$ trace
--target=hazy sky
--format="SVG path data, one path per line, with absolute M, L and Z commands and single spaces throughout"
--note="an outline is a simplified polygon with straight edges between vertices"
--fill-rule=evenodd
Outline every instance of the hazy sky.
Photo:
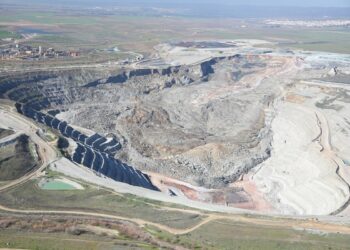
M 267 6 L 283 6 L 306 7 L 350 7 L 350 0 L 259 0 L 195 0 L 0 0 L 0 7 L 2 1 L 7 3 L 14 2 L 28 3 L 26 4 L 34 3 L 57 4 L 65 4 L 69 5 L 82 4 L 96 5 L 113 4 L 117 5 L 120 4 L 137 4 L 139 3 L 144 5 L 153 4 L 184 4 L 191 5 L 195 4 L 224 5 L 244 5 Z
M 350 7 L 350 0 L 263 0 L 259 1 L 255 0 L 223 0 L 223 2 L 234 4 L 238 4 L 257 5 L 263 5 L 284 6 L 294 6 L 307 7 L 311 6 L 324 7 Z M 216 1 L 212 1 L 210 2 L 214 2 Z
M 316 7 L 350 7 L 350 0 L 259 0 L 261 1 L 255 0 L 162 0 L 161 2 L 194 2 L 217 3 L 223 3 L 233 5 L 242 5 L 277 6 L 288 6 L 309 7 L 313 6 Z
M 82 10 L 86 8 L 90 8 L 101 7 L 107 9 L 118 6 L 119 7 L 148 8 L 148 12 L 152 8 L 175 10 L 174 15 L 200 17 L 223 18 L 309 18 L 350 18 L 350 0 L 257 0 L 0 0 L 0 8 L 6 3 L 17 8 L 18 5 L 28 6 L 36 8 L 43 8 L 43 11 L 51 10 L 54 8 L 70 8 Z

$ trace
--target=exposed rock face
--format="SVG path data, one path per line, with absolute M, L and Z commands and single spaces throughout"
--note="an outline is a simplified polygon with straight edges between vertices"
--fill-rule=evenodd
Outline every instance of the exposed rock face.
M 99 133 L 112 133 L 118 136 L 124 148 L 116 156 L 140 169 L 158 172 L 186 181 L 208 187 L 222 187 L 236 180 L 244 173 L 269 157 L 271 137 L 264 112 L 278 91 L 275 85 L 261 84 L 262 79 L 258 79 L 250 73 L 264 72 L 268 60 L 255 56 L 248 57 L 237 55 L 235 56 L 214 58 L 196 65 L 161 68 L 128 69 L 111 72 L 106 70 L 96 71 L 79 70 L 33 73 L 15 77 L 9 76 L 2 80 L 0 86 L 0 94 L 18 102 L 30 104 L 33 108 L 46 110 L 53 109 L 66 110 L 57 116 L 72 124 L 92 129 Z
M 114 154 L 121 148 L 119 142 L 114 139 L 116 138 L 109 139 L 97 134 L 95 134 L 89 137 L 73 128 L 66 123 L 43 113 L 35 110 L 29 106 L 16 103 L 16 108 L 18 112 L 47 126 L 58 131 L 62 135 L 75 141 L 76 149 L 69 157 L 72 161 L 85 166 L 93 170 L 98 173 L 120 182 L 153 190 L 158 190 L 151 182 L 148 176 L 140 171 L 110 156 Z M 66 140 L 64 147 L 68 148 L 70 143 Z

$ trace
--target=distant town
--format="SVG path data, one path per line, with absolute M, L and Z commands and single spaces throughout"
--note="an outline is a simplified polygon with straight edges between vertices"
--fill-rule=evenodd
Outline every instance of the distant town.
M 4 47 L 0 49 L 0 59 L 3 60 L 40 60 L 57 58 L 70 57 L 76 57 L 80 56 L 80 51 L 68 51 L 56 50 L 53 48 L 45 48 L 41 46 L 36 47 L 28 45 L 20 44 L 15 42 L 10 44 L 9 44 Z
M 329 19 L 327 20 L 267 20 L 266 23 L 272 25 L 290 26 L 294 26 L 313 27 L 324 27 L 343 26 L 350 26 L 350 20 L 346 20 L 340 19 L 339 20 L 335 19 Z

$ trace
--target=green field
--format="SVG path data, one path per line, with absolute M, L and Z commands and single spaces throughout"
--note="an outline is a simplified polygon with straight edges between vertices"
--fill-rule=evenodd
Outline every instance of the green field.
M 0 204 L 19 209 L 33 209 L 56 210 L 75 210 L 82 211 L 97 212 L 114 215 L 121 216 L 128 218 L 138 218 L 176 228 L 186 228 L 195 225 L 205 217 L 194 214 L 182 212 L 163 210 L 147 203 L 141 199 L 134 199 L 134 196 L 126 195 L 127 196 L 113 194 L 108 191 L 98 189 L 87 185 L 84 190 L 43 190 L 38 187 L 38 181 L 30 181 L 4 193 L 0 193 Z
M 42 69 L 52 67 L 64 67 L 73 65 L 77 67 L 125 60 L 136 58 L 130 51 L 140 53 L 146 57 L 154 53 L 154 47 L 160 43 L 183 40 L 252 39 L 262 39 L 275 43 L 270 45 L 262 45 L 266 47 L 277 47 L 287 49 L 298 49 L 316 51 L 321 51 L 350 54 L 350 28 L 290 28 L 286 27 L 272 28 L 256 21 L 249 21 L 246 28 L 241 28 L 241 20 L 231 19 L 218 19 L 214 23 L 212 19 L 183 17 L 130 15 L 94 15 L 83 13 L 76 14 L 75 12 L 67 10 L 48 10 L 44 13 L 29 9 L 20 9 L 22 10 L 0 11 L 0 33 L 3 32 L 3 36 L 14 34 L 18 35 L 25 29 L 33 29 L 43 31 L 28 40 L 22 40 L 21 42 L 35 47 L 52 48 L 69 51 L 79 50 L 82 54 L 78 57 L 69 57 L 48 59 L 36 61 L 27 60 L 10 60 L 2 61 L 0 69 L 5 72 L 9 69 L 13 70 L 34 69 Z M 120 49 L 118 53 L 107 51 L 116 46 Z
M 0 30 L 0 39 L 11 38 L 17 39 L 21 37 L 20 35 L 14 32 L 9 31 L 1 29 Z
M 223 249 L 259 249 L 263 250 L 276 249 L 288 249 L 292 250 L 305 249 L 313 249 L 317 250 L 324 249 L 350 249 L 350 237 L 348 236 L 335 234 L 326 234 L 324 235 L 316 233 L 315 234 L 302 231 L 295 230 L 291 228 L 259 226 L 258 225 L 221 220 L 209 223 L 185 237 L 189 239 L 207 242 L 207 244 L 215 243 L 215 245 Z
M 245 222 L 231 218 L 213 220 L 188 233 L 177 235 L 161 230 L 154 226 L 146 225 L 144 230 L 160 241 L 192 249 L 257 249 L 261 250 L 288 249 L 294 250 L 311 249 L 350 249 L 350 236 L 341 234 L 325 233 L 318 231 L 306 231 L 302 229 L 295 228 L 283 223 L 266 224 L 254 224 L 255 219 L 276 222 L 277 218 L 243 216 L 246 218 L 250 218 L 252 222 Z M 1 205 L 21 209 L 66 210 L 95 212 L 121 216 L 128 218 L 137 218 L 179 229 L 191 228 L 199 223 L 206 216 L 177 211 L 170 211 L 165 208 L 161 209 L 163 202 L 151 202 L 146 199 L 136 197 L 132 195 L 117 195 L 105 190 L 101 190 L 84 184 L 85 190 L 43 190 L 38 187 L 38 182 L 33 180 L 0 194 Z M 117 243 L 111 240 L 95 239 L 91 236 L 88 242 L 84 236 L 74 236 L 61 233 L 33 233 L 17 232 L 13 234 L 9 233 L 10 228 L 1 232 L 0 247 L 4 246 L 6 242 L 10 241 L 13 247 L 20 247 L 34 249 L 46 249 L 47 245 L 42 238 L 57 238 L 52 241 L 54 249 L 108 249 L 112 244 L 119 247 L 122 239 L 117 239 Z M 135 249 L 151 249 L 148 245 L 138 245 Z M 5 237 L 8 233 L 12 237 Z
M 190 233 L 176 236 L 149 226 L 146 230 L 159 239 L 185 246 L 190 248 L 207 249 L 225 249 L 229 250 L 248 249 L 271 250 L 277 249 L 296 250 L 341 250 L 350 249 L 350 238 L 348 235 L 334 234 L 324 234 L 321 232 L 314 233 L 295 229 L 281 226 L 269 226 L 245 223 L 228 220 L 217 220 L 208 223 Z
M 65 233 L 50 233 L 28 232 L 20 232 L 16 230 L 1 230 L 0 237 L 0 248 L 32 249 L 39 250 L 65 250 L 63 249 L 72 250 L 84 250 L 99 249 L 103 250 L 116 249 L 155 249 L 152 246 L 136 240 L 126 239 L 122 238 L 112 239 L 97 235 L 88 234 L 76 236 Z
M 350 53 L 350 32 L 349 28 L 293 28 L 287 27 L 271 28 L 259 22 L 249 22 L 245 28 L 240 27 L 240 20 L 230 19 L 219 19 L 214 23 L 212 19 L 198 18 L 143 16 L 101 15 L 76 14 L 68 10 L 64 12 L 57 10 L 43 13 L 30 10 L 20 10 L 16 11 L 0 12 L 0 24 L 16 23 L 18 28 L 11 27 L 10 31 L 19 30 L 22 23 L 31 23 L 30 27 L 43 29 L 48 34 L 43 34 L 34 38 L 30 43 L 39 43 L 44 46 L 77 49 L 104 49 L 117 46 L 126 52 L 130 50 L 147 54 L 156 44 L 173 40 L 214 39 L 264 39 L 269 41 L 278 42 L 277 46 L 285 48 L 296 48 L 308 50 L 317 50 L 344 53 Z

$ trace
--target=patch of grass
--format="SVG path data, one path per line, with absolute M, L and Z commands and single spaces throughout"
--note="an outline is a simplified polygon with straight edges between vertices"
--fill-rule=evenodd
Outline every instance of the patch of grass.
M 21 36 L 15 32 L 8 31 L 6 30 L 1 30 L 0 28 L 0 39 L 10 38 L 17 39 L 21 38 Z
M 145 230 L 158 239 L 188 248 L 193 249 L 246 249 L 269 250 L 288 249 L 292 250 L 327 249 L 350 249 L 350 238 L 348 235 L 334 234 L 314 234 L 301 230 L 295 230 L 291 228 L 280 226 L 270 226 L 224 220 L 217 220 L 208 223 L 189 233 L 182 235 L 173 235 L 152 226 L 146 226 Z
M 54 179 L 55 178 L 61 177 L 63 175 L 58 172 L 52 170 L 48 168 L 46 168 L 45 175 L 45 177 Z
M 180 246 L 191 249 L 202 249 L 205 247 L 200 242 L 193 239 L 184 237 L 180 235 L 174 235 L 164 231 L 160 230 L 157 228 L 153 226 L 147 225 L 145 228 L 146 231 L 156 238 L 162 241 L 164 241 L 175 245 Z
M 28 146 L 28 147 L 30 154 L 31 158 L 35 160 L 33 161 L 37 161 L 38 160 L 38 156 L 36 150 L 36 146 L 33 142 L 29 141 Z
M 65 191 L 43 190 L 38 187 L 37 182 L 33 180 L 4 193 L 0 194 L 1 204 L 11 207 L 21 209 L 75 210 L 97 212 L 121 216 L 129 218 L 138 218 L 176 228 L 187 228 L 195 225 L 203 219 L 203 216 L 183 212 L 162 210 L 148 204 L 143 201 L 130 198 L 126 196 L 112 194 L 108 191 L 104 190 L 100 190 L 88 185 L 85 190 L 69 190 Z
M 49 142 L 52 142 L 56 140 L 58 138 L 53 134 L 48 132 L 43 136 L 45 136 L 45 140 Z
M 209 213 L 209 212 L 205 210 L 201 210 L 196 208 L 189 208 L 189 207 L 178 204 L 165 202 L 154 200 L 131 194 L 123 194 L 124 196 L 136 201 L 150 204 L 160 207 L 168 207 L 172 208 L 185 209 L 183 210 L 189 209 L 192 211 L 196 211 L 206 214 L 204 213 Z
M 48 12 L 26 11 L 8 11 L 6 14 L 4 11 L 0 17 L 0 21 L 7 22 L 31 22 L 37 24 L 52 24 L 56 25 L 65 24 L 70 24 L 91 25 L 95 23 L 95 18 L 81 15 L 77 16 L 61 13 L 46 11 Z
M 350 238 L 348 235 L 332 234 L 327 234 L 323 235 L 319 234 L 311 234 L 307 232 L 294 230 L 286 227 L 277 227 L 260 225 L 237 222 L 226 220 L 216 220 L 208 223 L 190 233 L 180 237 L 181 240 L 199 242 L 199 244 L 205 246 L 210 249 L 257 249 L 261 250 L 284 249 L 298 250 L 305 249 L 318 249 L 350 249 Z
M 56 250 L 66 249 L 82 250 L 93 249 L 153 249 L 150 245 L 132 240 L 121 240 L 119 239 L 113 240 L 96 235 L 89 234 L 76 236 L 74 235 L 63 233 L 50 233 L 28 232 L 21 232 L 13 230 L 1 230 L 0 237 L 0 248 L 36 249 L 38 250 L 45 249 L 58 249 Z

